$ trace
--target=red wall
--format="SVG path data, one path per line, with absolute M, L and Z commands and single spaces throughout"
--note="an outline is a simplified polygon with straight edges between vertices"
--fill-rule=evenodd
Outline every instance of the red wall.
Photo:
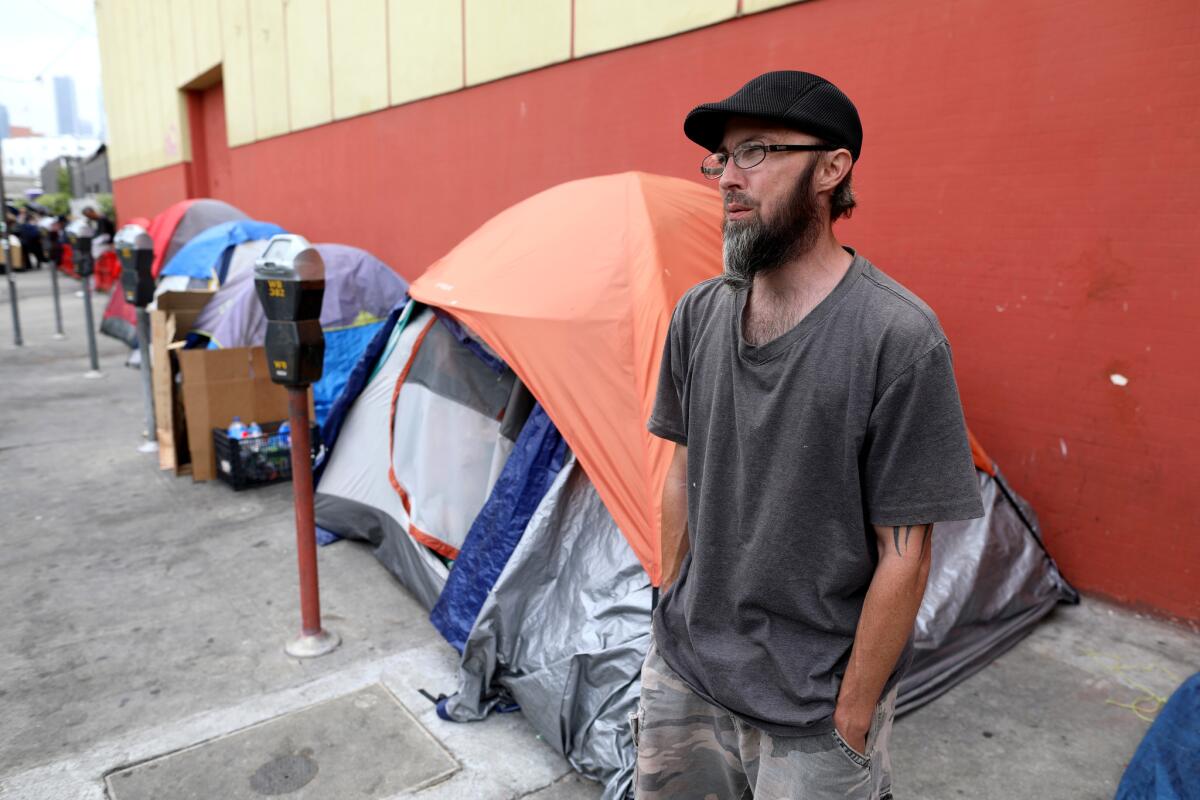
M 816 0 L 649 44 L 582 60 L 229 151 L 230 177 L 218 195 L 252 214 L 321 240 L 343 241 L 369 249 L 411 278 L 494 212 L 542 188 L 576 177 L 633 169 L 695 177 L 702 152 L 681 136 L 682 117 L 695 103 L 723 97 L 759 71 L 804 68 L 834 79 L 859 105 L 867 135 L 855 179 L 861 206 L 840 236 L 932 303 L 952 339 L 969 424 L 1016 487 L 1040 512 L 1049 548 L 1076 586 L 1189 620 L 1200 620 L 1200 508 L 1192 493 L 1200 471 L 1200 360 L 1196 345 L 1200 310 L 1200 41 L 1194 0 L 1043 2 L 1039 0 L 933 0 L 919 4 L 882 0 Z M 147 213 L 183 195 L 182 167 L 118 181 L 117 200 L 122 214 Z M 1129 378 L 1126 387 L 1110 382 L 1114 372 Z

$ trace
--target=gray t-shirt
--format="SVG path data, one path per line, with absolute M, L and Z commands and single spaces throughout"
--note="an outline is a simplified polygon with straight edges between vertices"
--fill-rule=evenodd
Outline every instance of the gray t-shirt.
M 689 550 L 676 583 L 665 593 L 654 615 L 654 633 L 661 656 L 699 695 L 773 735 L 792 736 L 827 733 L 866 592 L 879 559 L 873 525 L 893 526 L 975 518 L 983 511 L 947 341 L 932 311 L 920 299 L 856 254 L 850 267 L 835 289 L 792 330 L 759 347 L 744 341 L 740 323 L 747 293 L 732 293 L 717 277 L 691 288 L 676 306 L 666 342 L 650 432 L 687 446 Z M 892 686 L 910 659 L 911 639 L 888 685 Z

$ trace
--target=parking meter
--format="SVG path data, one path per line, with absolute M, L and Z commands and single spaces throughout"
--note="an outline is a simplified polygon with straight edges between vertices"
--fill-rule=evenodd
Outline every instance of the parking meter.
M 125 300 L 136 307 L 138 348 L 140 357 L 139 368 L 142 379 L 144 412 L 146 428 L 146 441 L 138 448 L 140 452 L 157 452 L 156 419 L 154 410 L 150 353 L 150 324 L 147 306 L 153 301 L 155 285 L 152 270 L 154 256 L 152 239 L 142 227 L 137 225 L 125 225 L 116 235 L 113 240 L 122 269 L 121 274 L 122 288 Z
M 308 410 L 308 386 L 320 379 L 323 370 L 324 342 L 320 321 L 325 285 L 323 259 L 304 237 L 290 234 L 273 236 L 264 252 L 255 264 L 255 288 L 268 321 L 265 343 L 268 371 L 273 382 L 287 386 L 291 448 L 292 479 L 295 509 L 302 631 L 285 645 L 285 652 L 294 657 L 315 657 L 330 652 L 338 646 L 340 637 L 321 627 L 310 436 Z
M 303 236 L 291 234 L 281 234 L 273 237 L 264 253 L 255 263 L 255 279 L 256 291 L 268 321 L 265 346 L 271 379 L 276 383 L 291 387 L 305 387 L 319 380 L 323 372 L 324 341 L 319 319 L 324 295 L 324 264 L 322 258 Z
M 61 245 L 56 220 L 44 219 L 39 222 L 38 228 L 41 244 L 41 263 L 48 264 L 52 290 L 52 295 L 55 315 L 56 331 L 53 338 L 60 340 L 65 338 L 62 320 L 61 304 L 58 283 L 58 275 L 59 265 L 52 256 L 57 245 Z
M 114 243 L 122 269 L 121 278 L 126 301 L 139 308 L 144 308 L 153 301 L 155 286 L 152 270 L 154 256 L 152 239 L 142 227 L 137 225 L 125 225 L 115 236 Z
M 72 247 L 72 257 L 77 274 L 82 277 L 87 277 L 93 274 L 94 262 L 91 256 L 92 241 L 95 235 L 95 228 L 85 219 L 78 219 L 68 225 L 67 232 L 68 240 Z
M 99 368 L 97 345 L 95 341 L 95 326 L 92 306 L 90 277 L 93 272 L 94 264 L 91 254 L 91 248 L 95 230 L 87 219 L 78 219 L 67 226 L 67 238 L 72 247 L 74 263 L 77 274 L 82 278 L 85 312 L 85 321 L 88 337 L 89 356 L 91 368 L 84 376 L 90 378 L 102 377 Z

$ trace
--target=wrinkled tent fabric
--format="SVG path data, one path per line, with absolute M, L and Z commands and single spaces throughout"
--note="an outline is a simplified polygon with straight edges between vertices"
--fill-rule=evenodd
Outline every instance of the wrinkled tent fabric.
M 644 427 L 652 408 L 661 348 L 675 303 L 689 287 L 721 272 L 721 202 L 714 190 L 686 180 L 631 172 L 570 182 L 548 189 L 498 214 L 431 267 L 410 288 L 411 297 L 446 310 L 483 340 L 512 368 L 541 403 L 582 464 L 656 586 L 661 580 L 659 536 L 660 492 L 669 462 L 669 443 L 652 436 Z
M 160 276 L 183 276 L 207 280 L 219 277 L 221 258 L 227 251 L 237 245 L 250 240 L 268 240 L 273 236 L 287 231 L 274 223 L 245 219 L 240 219 L 218 224 L 202 231 L 184 245 L 162 268 Z
M 409 517 L 406 507 L 390 483 L 391 454 L 389 435 L 395 385 L 414 353 L 421 332 L 431 315 L 428 311 L 414 316 L 411 303 L 403 313 L 393 314 L 370 345 L 354 371 L 324 430 L 326 451 L 316 470 L 315 517 L 318 526 L 339 536 L 368 542 L 374 549 L 375 556 L 426 609 L 432 608 L 444 587 L 449 568 L 433 552 L 408 535 Z
M 1043 545 L 1037 519 L 1031 507 L 1007 485 L 999 471 L 977 471 L 986 515 L 970 521 L 939 523 L 934 527 L 932 564 L 924 598 L 915 625 L 913 662 L 899 684 L 896 713 L 905 714 L 927 703 L 987 665 L 1018 642 L 1059 602 L 1078 603 L 1078 593 L 1064 580 Z
M 638 702 L 641 666 L 649 644 L 652 588 L 645 571 L 581 468 L 570 458 L 537 509 L 501 575 L 486 598 L 463 652 L 457 692 L 439 704 L 439 715 L 458 721 L 480 720 L 498 706 L 516 702 L 538 733 L 581 773 L 604 784 L 603 800 L 625 798 L 632 781 L 634 754 L 628 719 Z
M 386 344 L 378 334 L 352 373 L 326 428 L 327 453 L 317 468 L 316 514 L 318 526 L 336 535 L 372 542 L 378 558 L 429 610 L 438 601 L 446 581 L 448 560 L 456 558 L 471 526 L 497 480 L 518 435 L 507 425 L 528 407 L 511 370 L 494 368 L 461 343 L 431 310 L 410 302 L 399 316 L 389 315 Z
M 539 405 L 535 405 L 526 421 L 490 495 L 472 524 L 442 593 L 430 614 L 431 621 L 453 647 L 461 652 L 482 605 L 524 532 L 529 521 L 555 477 L 562 468 L 568 451 L 562 438 Z
M 351 371 L 379 327 L 381 320 L 405 294 L 406 282 L 382 261 L 361 249 L 335 244 L 316 244 L 315 248 L 325 261 L 326 270 L 321 319 L 325 340 L 325 352 L 322 378 L 313 385 L 314 405 L 318 424 L 324 424 Z M 227 279 L 202 311 L 193 326 L 192 334 L 207 337 L 211 348 L 241 347 L 262 344 L 265 339 L 267 320 L 255 292 L 253 262 L 266 249 L 266 240 L 251 240 L 232 247 Z M 224 232 L 218 239 L 229 238 Z
M 225 202 L 211 199 L 198 199 L 191 201 L 183 201 L 190 204 L 184 209 L 171 229 L 164 246 L 160 252 L 158 238 L 153 230 L 148 231 L 155 243 L 155 260 L 152 270 L 156 278 L 160 275 L 162 270 L 186 244 L 202 232 L 216 225 L 236 220 L 249 220 L 246 214 Z M 172 215 L 179 203 L 167 210 Z
M 167 252 L 171 244 L 171 238 L 183 217 L 191 207 L 200 201 L 193 199 L 176 202 L 152 218 L 147 225 L 143 226 L 153 241 L 154 258 L 152 264 L 152 274 L 157 279 Z

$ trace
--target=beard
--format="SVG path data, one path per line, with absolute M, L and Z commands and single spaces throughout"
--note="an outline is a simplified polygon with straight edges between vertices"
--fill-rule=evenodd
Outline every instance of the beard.
M 812 178 L 818 163 L 815 158 L 801 175 L 776 218 L 766 221 L 760 213 L 743 220 L 724 220 L 722 227 L 724 268 L 723 283 L 734 292 L 750 287 L 755 275 L 770 273 L 810 251 L 815 246 L 821 231 L 821 216 L 819 203 L 812 189 Z M 748 205 L 745 196 L 734 193 L 726 196 L 725 201 Z

